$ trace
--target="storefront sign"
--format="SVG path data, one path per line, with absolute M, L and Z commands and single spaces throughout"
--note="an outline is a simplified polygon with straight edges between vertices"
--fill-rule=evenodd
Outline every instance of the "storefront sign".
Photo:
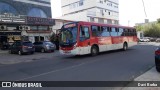
M 55 20 L 53 19 L 45 18 L 31 17 L 27 17 L 26 22 L 28 24 L 35 25 L 39 24 L 37 25 L 52 25 L 50 26 L 55 25 Z
M 2 31 L 1 33 L 0 31 L 0 36 L 9 35 L 21 35 L 21 32 L 6 32 Z

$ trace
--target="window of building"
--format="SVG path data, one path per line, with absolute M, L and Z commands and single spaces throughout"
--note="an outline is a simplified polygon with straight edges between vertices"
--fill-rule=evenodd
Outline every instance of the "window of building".
M 109 10 L 108 15 L 111 15 L 111 12 Z
M 100 18 L 98 18 L 98 23 L 104 23 L 104 19 Z
M 84 0 L 80 0 L 79 2 L 79 6 L 82 6 L 84 4 Z
M 99 3 L 103 4 L 103 0 L 99 0 Z
M 48 26 L 38 26 L 38 30 L 48 30 Z
M 93 17 L 90 17 L 90 22 L 95 22 L 95 21 Z
M 8 13 L 12 13 L 14 15 L 18 14 L 16 9 L 10 5 L 6 3 L 0 2 L 0 14 Z
M 33 30 L 38 30 L 38 27 L 36 26 L 30 26 L 30 29 Z
M 111 19 L 107 19 L 107 23 L 110 24 L 112 24 L 112 20 Z
M 45 12 L 41 9 L 37 8 L 33 8 L 28 12 L 28 16 L 37 17 L 47 18 L 47 16 Z

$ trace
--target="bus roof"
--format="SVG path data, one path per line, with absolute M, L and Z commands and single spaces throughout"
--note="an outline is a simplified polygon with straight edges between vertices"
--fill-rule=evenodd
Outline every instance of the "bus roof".
M 98 23 L 90 22 L 80 21 L 76 21 L 74 22 L 70 22 L 65 24 L 65 25 L 75 23 L 80 23 L 88 25 L 92 24 L 93 25 L 97 25 L 100 26 L 98 25 L 103 26 L 116 27 L 123 28 L 130 28 L 134 29 L 134 27 L 124 26 L 118 25 L 106 24 Z

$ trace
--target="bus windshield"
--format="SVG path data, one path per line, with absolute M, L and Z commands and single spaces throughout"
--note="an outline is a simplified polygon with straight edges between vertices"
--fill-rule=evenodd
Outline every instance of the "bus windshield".
M 60 43 L 62 45 L 72 45 L 76 43 L 77 41 L 77 34 L 78 30 L 76 25 L 75 27 L 64 28 L 61 30 Z

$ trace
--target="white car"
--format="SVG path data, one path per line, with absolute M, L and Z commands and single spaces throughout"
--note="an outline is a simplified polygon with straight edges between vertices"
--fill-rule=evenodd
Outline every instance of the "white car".
M 147 38 L 142 38 L 138 40 L 141 42 L 147 42 L 151 41 Z

